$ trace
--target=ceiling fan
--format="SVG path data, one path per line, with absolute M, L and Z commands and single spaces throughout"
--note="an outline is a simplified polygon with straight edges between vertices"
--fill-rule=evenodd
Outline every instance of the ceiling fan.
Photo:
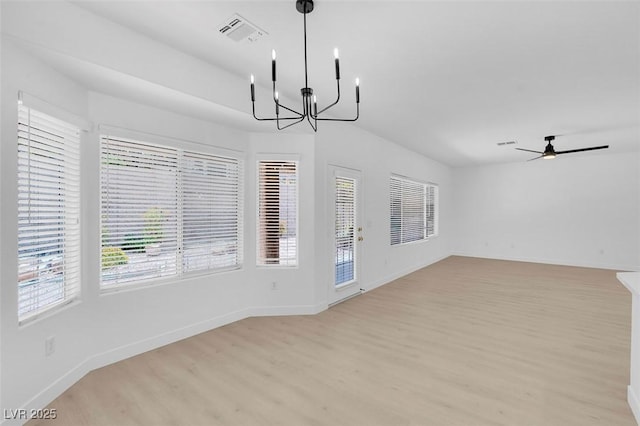
M 544 138 L 547 144 L 543 152 L 521 148 L 514 148 L 522 151 L 533 152 L 541 155 L 530 160 L 527 161 L 535 160 L 540 158 L 547 159 L 552 159 L 556 157 L 556 155 L 563 154 L 574 153 L 578 152 L 596 150 L 609 148 L 609 146 L 607 145 L 592 147 L 561 151 L 556 151 L 551 143 L 555 138 L 555 136 L 551 135 Z

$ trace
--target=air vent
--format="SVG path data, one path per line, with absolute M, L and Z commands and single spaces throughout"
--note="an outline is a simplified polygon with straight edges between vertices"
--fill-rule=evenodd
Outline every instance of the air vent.
M 268 33 L 254 25 L 238 14 L 235 14 L 227 19 L 224 23 L 219 26 L 219 32 L 235 42 L 247 41 L 251 42 L 255 42 Z
M 515 141 L 507 141 L 505 142 L 498 142 L 497 145 L 499 146 L 512 145 L 518 143 Z

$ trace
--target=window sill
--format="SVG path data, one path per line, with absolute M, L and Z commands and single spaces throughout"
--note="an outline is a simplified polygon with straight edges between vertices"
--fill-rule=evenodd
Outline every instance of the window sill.
M 18 321 L 19 328 L 23 328 L 50 318 L 58 314 L 81 304 L 82 300 L 78 297 L 73 298 L 73 299 L 60 302 L 42 310 L 34 314 L 30 315 L 23 319 Z
M 100 291 L 100 296 L 104 296 L 146 289 L 168 285 L 175 283 L 181 283 L 189 280 L 218 275 L 220 274 L 231 273 L 244 270 L 244 265 L 205 271 L 197 271 L 180 275 L 175 275 L 163 277 L 158 277 L 137 281 L 119 284 L 111 284 L 105 285 L 101 284 Z

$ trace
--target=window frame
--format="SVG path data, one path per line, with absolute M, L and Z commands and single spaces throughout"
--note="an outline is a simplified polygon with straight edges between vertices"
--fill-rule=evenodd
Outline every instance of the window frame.
M 53 314 L 80 300 L 82 295 L 82 285 L 81 184 L 81 153 L 82 133 L 89 126 L 84 120 L 32 96 L 19 92 L 17 105 L 16 136 L 16 188 L 17 210 L 16 235 L 17 285 L 16 312 L 19 325 L 24 325 Z M 20 200 L 26 194 L 28 199 L 39 194 L 31 187 L 31 177 L 40 175 L 41 171 L 30 172 L 33 153 L 21 151 L 21 146 L 31 149 L 31 141 L 32 129 L 54 135 L 58 140 L 49 144 L 33 141 L 44 146 L 35 149 L 48 150 L 53 154 L 54 149 L 59 150 L 58 159 L 51 157 L 47 164 L 55 166 L 57 176 L 47 173 L 48 182 L 53 183 L 61 178 L 58 184 L 58 199 L 49 199 L 45 202 L 57 204 L 58 213 L 62 212 L 64 216 L 58 216 L 57 223 L 61 225 L 61 236 L 54 249 L 61 252 L 59 267 L 53 268 L 53 261 L 45 268 L 51 272 L 62 277 L 62 297 L 40 306 L 38 301 L 35 308 L 21 312 L 22 307 L 20 299 L 21 267 L 28 258 L 20 255 L 20 246 L 34 239 L 28 236 L 32 231 L 21 231 L 20 221 L 23 214 L 32 215 L 20 208 Z M 40 192 L 40 202 L 55 194 L 55 189 L 49 186 L 45 193 Z M 31 278 L 39 281 L 33 284 L 42 285 L 39 275 L 41 270 L 39 260 L 34 273 L 38 276 Z M 26 130 L 29 139 L 19 136 Z M 39 251 L 43 250 L 40 242 L 35 248 Z M 20 183 L 26 176 L 28 183 Z M 54 221 L 45 226 L 50 229 Z M 39 231 L 44 232 L 40 227 L 45 225 L 39 224 Z M 19 188 L 26 184 L 26 189 Z
M 340 174 L 336 173 L 332 176 L 333 190 L 333 204 L 332 208 L 333 218 L 333 252 L 332 254 L 334 267 L 332 272 L 334 283 L 334 288 L 339 289 L 351 285 L 359 280 L 359 264 L 357 256 L 360 249 L 357 242 L 358 227 L 362 225 L 358 222 L 358 210 L 362 207 L 358 205 L 359 179 L 351 174 L 342 172 Z M 338 259 L 345 259 L 344 252 L 345 248 L 350 249 L 349 255 L 351 266 L 346 272 L 351 278 L 338 282 L 338 280 L 345 276 L 343 272 L 338 273 L 339 265 Z M 351 187 L 349 190 L 340 189 L 341 182 L 348 182 Z M 349 225 L 351 221 L 351 225 L 347 230 L 346 234 L 339 229 L 344 229 L 345 224 Z M 341 248 L 343 251 L 341 258 L 340 253 Z
M 114 131 L 110 126 L 101 126 L 100 138 L 100 159 L 101 163 L 100 178 L 100 187 L 102 192 L 102 180 L 103 142 L 106 137 L 135 144 L 154 146 L 174 152 L 177 158 L 176 167 L 176 260 L 175 273 L 162 276 L 147 276 L 140 279 L 109 283 L 103 280 L 102 265 L 100 260 L 98 264 L 100 288 L 101 293 L 110 293 L 167 284 L 197 277 L 229 272 L 243 269 L 245 260 L 244 227 L 245 214 L 244 207 L 245 186 L 244 181 L 244 156 L 240 151 L 207 145 L 201 143 L 131 131 L 124 131 L 118 128 Z M 235 185 L 237 189 L 236 193 L 237 205 L 235 220 L 237 226 L 236 230 L 235 253 L 236 263 L 232 265 L 193 270 L 186 270 L 184 263 L 184 203 L 185 199 L 183 178 L 186 162 L 184 153 L 195 156 L 205 156 L 235 162 L 237 170 Z M 98 250 L 100 258 L 102 253 L 103 199 L 102 193 L 99 198 L 99 209 L 100 213 Z
M 435 183 L 422 181 L 391 173 L 389 181 L 390 188 L 389 197 L 390 206 L 389 211 L 389 223 L 390 229 L 389 240 L 392 247 L 414 244 L 426 241 L 439 235 L 439 185 Z M 420 186 L 423 210 L 422 215 L 423 220 L 422 237 L 415 239 L 406 239 L 403 232 L 403 227 L 405 220 L 403 205 L 403 201 L 405 200 L 404 185 Z M 400 216 L 394 216 L 393 212 L 394 208 L 394 195 L 399 196 Z M 398 230 L 394 230 L 394 222 L 397 222 Z M 430 212 L 431 208 L 433 211 L 432 219 Z M 394 193 L 396 187 L 401 188 Z M 398 235 L 398 240 L 396 243 L 396 235 Z M 398 182 L 394 186 L 394 180 Z M 431 233 L 428 231 L 432 229 Z
M 255 180 L 256 187 L 255 200 L 256 228 L 255 241 L 256 257 L 255 266 L 259 269 L 263 268 L 272 269 L 295 269 L 299 268 L 300 262 L 300 182 L 301 175 L 300 172 L 300 156 L 293 154 L 263 154 L 256 155 L 255 170 L 256 175 Z M 260 211 L 261 207 L 260 198 L 261 187 L 260 176 L 260 164 L 264 162 L 281 163 L 294 163 L 296 180 L 295 197 L 295 258 L 291 264 L 281 264 L 282 259 L 278 257 L 279 263 L 261 263 L 262 257 L 260 253 L 261 249 L 260 235 L 261 231 L 261 219 Z

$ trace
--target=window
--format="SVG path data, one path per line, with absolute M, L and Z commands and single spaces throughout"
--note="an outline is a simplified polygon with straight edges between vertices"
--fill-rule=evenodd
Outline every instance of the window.
M 79 128 L 20 104 L 18 110 L 18 315 L 20 323 L 42 312 L 75 300 L 80 294 L 79 154 L 80 134 Z
M 257 264 L 261 266 L 270 265 L 297 266 L 297 216 L 298 186 L 297 161 L 258 161 L 258 243 Z
M 352 281 L 356 279 L 355 272 L 355 253 L 356 247 L 355 243 L 356 209 L 356 180 L 351 178 L 346 177 L 336 176 L 335 181 L 335 251 L 335 285 L 338 286 Z
M 242 262 L 242 206 L 241 165 L 238 159 L 184 150 L 121 138 L 103 136 L 101 146 L 101 237 L 102 245 L 101 266 L 102 286 L 109 286 L 183 274 L 188 272 L 226 269 L 238 267 Z
M 390 180 L 390 227 L 391 245 L 402 244 L 425 239 L 437 235 L 437 221 L 438 187 L 433 184 L 427 184 L 396 176 L 392 176 Z

